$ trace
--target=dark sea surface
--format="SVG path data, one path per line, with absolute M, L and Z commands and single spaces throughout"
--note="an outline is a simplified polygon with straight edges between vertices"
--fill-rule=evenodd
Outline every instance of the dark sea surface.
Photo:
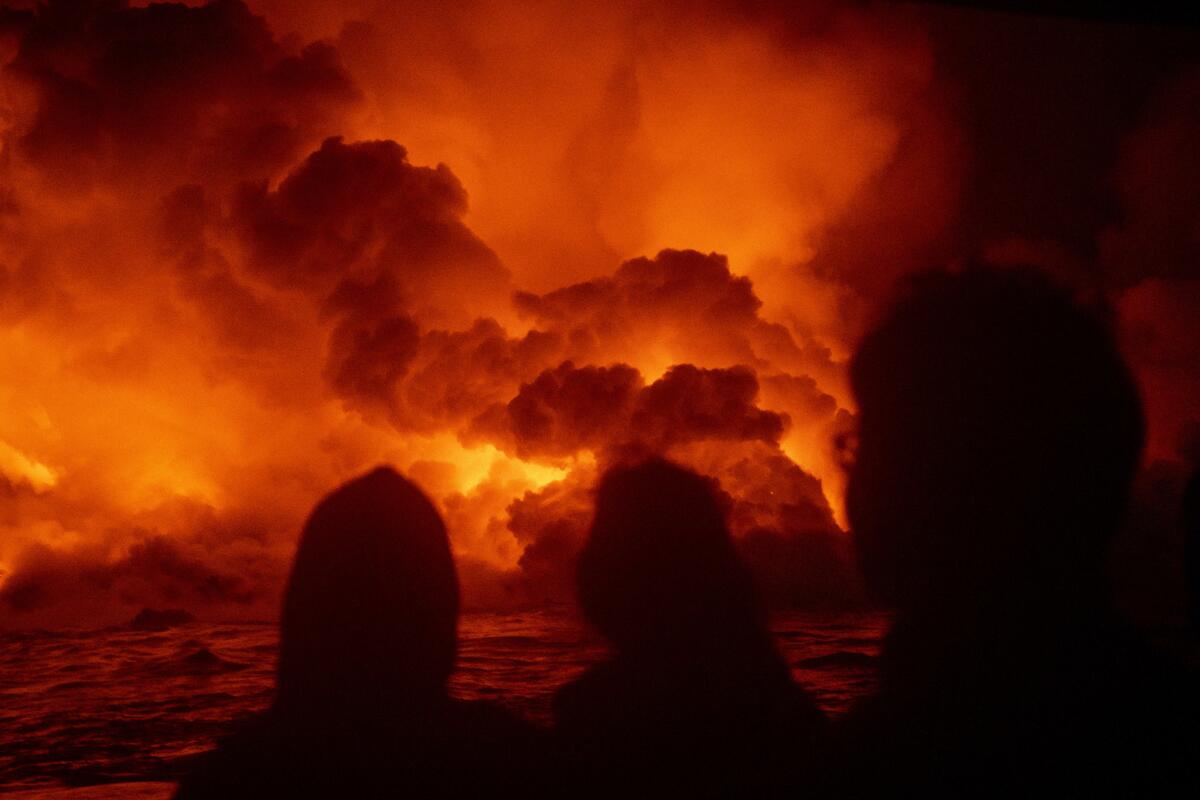
M 67 795 L 80 798 L 162 796 L 168 785 L 141 782 L 171 782 L 187 769 L 189 757 L 205 750 L 241 720 L 267 706 L 272 698 L 277 637 L 277 625 L 188 623 L 162 632 L 119 628 L 85 631 L 0 633 L 0 792 L 24 790 L 39 796 L 56 787 L 94 787 Z M 504 615 L 470 614 L 460 622 L 460 656 L 451 691 L 460 698 L 492 700 L 541 723 L 547 723 L 553 690 L 605 654 L 604 645 L 569 615 L 554 611 Z M 775 616 L 771 626 L 795 676 L 830 715 L 838 715 L 873 686 L 879 641 L 887 619 L 879 615 L 795 613 Z

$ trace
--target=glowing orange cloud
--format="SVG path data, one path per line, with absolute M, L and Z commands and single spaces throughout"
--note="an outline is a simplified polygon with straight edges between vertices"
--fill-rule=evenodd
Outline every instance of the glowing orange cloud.
M 11 499 L 0 525 L 0 617 L 27 622 L 117 619 L 136 605 L 184 604 L 214 615 L 271 615 L 293 538 L 313 500 L 338 482 L 383 460 L 418 479 L 445 511 L 462 565 L 468 605 L 561 600 L 598 469 L 634 454 L 659 451 L 716 475 L 729 496 L 734 532 L 791 552 L 839 538 L 841 479 L 829 442 L 850 416 L 841 372 L 868 295 L 919 259 L 952 216 L 959 171 L 957 142 L 919 23 L 905 12 L 831 8 L 801 20 L 742 16 L 714 5 L 544 3 L 517 14 L 507 3 L 470 3 L 447 9 L 386 3 L 222 3 L 122 8 L 100 3 L 71 22 L 42 11 L 16 12 L 6 21 L 0 246 L 0 475 Z M 846 263 L 847 241 L 868 240 L 875 271 Z

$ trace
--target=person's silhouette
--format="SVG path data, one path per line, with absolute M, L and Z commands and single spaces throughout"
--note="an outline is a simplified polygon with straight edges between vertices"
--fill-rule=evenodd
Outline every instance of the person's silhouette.
M 631 793 L 635 796 L 749 796 L 783 784 L 817 743 L 827 723 L 803 691 L 792 682 L 788 668 L 775 651 L 754 596 L 751 580 L 731 541 L 715 485 L 700 476 L 659 459 L 641 464 L 609 470 L 599 485 L 592 528 L 578 563 L 578 596 L 585 618 L 609 641 L 614 655 L 559 690 L 554 703 L 556 730 L 564 762 L 577 778 L 572 791 L 588 794 Z
M 1174 678 L 1111 613 L 1105 574 L 1106 545 L 1121 523 L 1144 437 L 1140 401 L 1103 320 L 1032 271 L 977 268 L 955 274 L 936 272 L 915 277 L 881 324 L 863 340 L 851 363 L 851 383 L 859 408 L 859 429 L 846 507 L 862 572 L 873 595 L 897 614 L 884 646 L 880 689 L 844 722 L 846 749 L 839 765 L 843 792 L 903 795 L 921 791 L 1047 793 L 1143 796 L 1174 792 L 1188 776 L 1195 725 L 1185 682 Z M 1171 720 L 1185 721 L 1184 734 L 1164 731 Z
M 276 699 L 269 711 L 205 756 L 179 787 L 176 798 L 304 796 L 470 796 L 505 788 L 525 790 L 532 779 L 539 739 L 531 727 L 489 705 L 451 700 L 445 688 L 456 658 L 459 599 L 456 572 L 443 523 L 429 500 L 411 483 L 389 468 L 380 468 L 339 488 L 316 507 L 301 538 L 284 600 Z

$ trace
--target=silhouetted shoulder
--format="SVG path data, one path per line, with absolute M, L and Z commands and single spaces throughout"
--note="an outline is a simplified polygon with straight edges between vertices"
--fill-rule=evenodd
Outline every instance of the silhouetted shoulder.
M 984 689 L 951 669 L 936 672 L 924 691 L 884 692 L 862 702 L 837 725 L 835 755 L 827 764 L 833 794 L 852 796 L 906 795 L 918 791 L 950 797 L 985 792 L 989 794 L 1089 797 L 1195 797 L 1200 790 L 1200 753 L 1194 732 L 1200 721 L 1200 675 L 1156 654 L 1136 633 L 1118 628 L 1100 633 L 1087 645 L 1076 642 L 1067 652 L 1044 651 L 1045 666 L 1030 664 L 1006 686 L 998 677 Z
M 487 756 L 502 764 L 515 758 L 528 762 L 528 756 L 539 755 L 532 750 L 545 745 L 548 735 L 546 731 L 495 704 L 481 701 L 452 701 L 449 717 L 460 732 L 458 737 L 485 748 Z
M 243 731 L 223 741 L 215 750 L 202 756 L 175 793 L 178 800 L 296 796 L 392 797 L 408 795 L 427 797 L 466 798 L 494 792 L 510 792 L 539 797 L 544 791 L 549 742 L 548 734 L 505 710 L 489 703 L 452 701 L 436 709 L 423 709 L 408 720 L 389 724 L 379 723 L 350 730 L 312 730 L 271 712 L 251 722 Z

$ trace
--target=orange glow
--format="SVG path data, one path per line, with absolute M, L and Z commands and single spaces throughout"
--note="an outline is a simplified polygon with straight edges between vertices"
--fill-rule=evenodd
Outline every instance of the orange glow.
M 540 596 L 560 567 L 549 543 L 580 532 L 596 471 L 631 448 L 653 449 L 711 472 L 738 502 L 744 526 L 785 527 L 790 502 L 830 529 L 842 520 L 843 477 L 829 455 L 829 437 L 849 408 L 842 373 L 864 297 L 822 262 L 827 240 L 840 229 L 874 231 L 906 252 L 922 243 L 883 232 L 905 227 L 935 236 L 953 201 L 958 164 L 921 28 L 903 13 L 829 9 L 803 28 L 642 3 L 540 3 L 518 14 L 508 3 L 486 2 L 423 10 L 383 3 L 190 4 L 223 39 L 211 45 L 167 20 L 152 33 L 192 60 L 175 71 L 97 60 L 114 42 L 71 40 L 52 53 L 12 46 L 3 80 L 4 197 L 13 210 L 0 216 L 0 473 L 19 499 L 0 525 L 0 589 L 32 580 L 20 620 L 117 618 L 135 604 L 178 603 L 227 617 L 273 614 L 283 567 L 304 514 L 325 490 L 383 460 L 414 476 L 446 513 L 470 597 Z M 898 196 L 883 214 L 867 197 L 917 157 L 945 190 L 917 204 Z M 81 117 L 46 75 L 79 82 L 106 114 Z M 101 596 L 57 588 L 57 574 L 86 575 Z

